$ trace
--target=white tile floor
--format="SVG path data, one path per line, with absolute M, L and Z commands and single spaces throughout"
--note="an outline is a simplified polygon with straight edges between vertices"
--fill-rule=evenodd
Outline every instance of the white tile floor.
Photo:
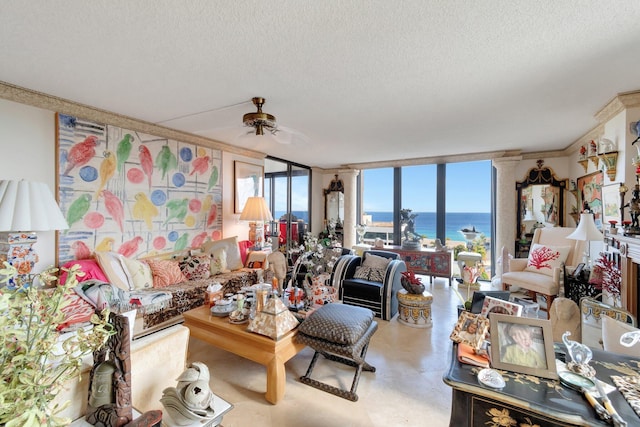
M 297 381 L 306 371 L 314 352 L 308 347 L 286 363 L 287 380 L 285 396 L 276 406 L 266 402 L 263 395 L 266 389 L 266 372 L 263 366 L 216 348 L 196 339 L 191 339 L 189 350 L 189 361 L 201 361 L 207 364 L 211 372 L 211 387 L 214 392 L 235 406 L 225 417 L 222 424 L 226 427 L 263 426 L 353 427 L 404 426 L 448 426 L 451 401 L 451 389 L 443 383 L 442 376 L 449 364 L 451 348 L 449 336 L 457 319 L 457 306 L 459 301 L 446 279 L 436 279 L 432 285 L 427 285 L 427 290 L 433 293 L 433 327 L 426 329 L 413 328 L 400 324 L 395 317 L 390 322 L 377 319 L 379 328 L 372 338 L 366 360 L 378 369 L 375 373 L 362 372 L 357 392 L 360 400 L 352 402 L 303 384 Z M 353 369 L 320 357 L 312 376 L 328 383 L 349 388 L 353 379 Z M 489 289 L 489 284 L 483 284 L 482 289 Z M 429 284 L 428 278 L 424 277 L 422 282 Z

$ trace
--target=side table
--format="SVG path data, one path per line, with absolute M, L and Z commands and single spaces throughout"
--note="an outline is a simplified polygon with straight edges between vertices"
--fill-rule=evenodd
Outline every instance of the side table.
M 569 273 L 565 270 L 564 277 L 564 297 L 572 300 L 579 305 L 581 297 L 595 297 L 602 292 L 594 287 L 596 286 L 589 283 L 590 271 L 585 269 L 576 277 Z
M 398 322 L 408 326 L 419 328 L 427 328 L 432 327 L 432 313 L 431 308 L 433 300 L 431 292 L 425 291 L 421 294 L 413 294 L 409 293 L 404 289 L 400 289 L 397 294 L 398 300 Z

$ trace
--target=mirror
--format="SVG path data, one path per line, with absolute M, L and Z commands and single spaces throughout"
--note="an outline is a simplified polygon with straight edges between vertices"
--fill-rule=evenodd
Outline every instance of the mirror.
M 324 190 L 325 200 L 325 219 L 329 225 L 333 225 L 341 227 L 344 220 L 344 188 L 343 181 L 339 179 L 336 173 L 334 180 L 331 181 L 329 188 Z
M 538 167 L 530 170 L 523 181 L 516 182 L 517 198 L 517 223 L 516 236 L 522 241 L 527 240 L 525 236 L 533 233 L 533 228 L 547 226 L 564 226 L 564 191 L 567 187 L 567 180 L 558 180 L 555 176 L 552 169 L 543 166 L 543 160 L 537 160 Z

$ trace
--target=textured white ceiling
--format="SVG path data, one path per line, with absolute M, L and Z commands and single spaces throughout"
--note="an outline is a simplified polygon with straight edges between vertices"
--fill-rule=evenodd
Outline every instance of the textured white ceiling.
M 0 80 L 92 106 L 253 149 L 311 166 L 334 167 L 344 164 L 519 149 L 529 151 L 564 149 L 597 124 L 593 115 L 618 93 L 640 89 L 640 0 L 517 0 L 317 1 L 109 0 L 9 1 L 0 1 Z M 255 110 L 250 100 L 254 95 L 267 98 L 264 110 L 276 116 L 279 124 L 307 135 L 308 143 L 296 137 L 290 145 L 239 137 L 242 114 Z

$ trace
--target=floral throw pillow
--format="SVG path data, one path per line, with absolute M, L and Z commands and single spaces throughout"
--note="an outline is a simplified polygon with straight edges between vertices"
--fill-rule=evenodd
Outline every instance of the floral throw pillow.
M 180 269 L 184 275 L 188 280 L 203 280 L 209 278 L 211 274 L 211 256 L 207 254 L 201 255 L 193 255 L 185 258 L 179 262 Z
M 524 270 L 544 274 L 549 276 L 553 276 L 554 269 L 561 267 L 566 260 L 571 248 L 568 246 L 550 246 L 536 243 L 532 245 L 532 247 L 529 253 L 527 265 Z
M 365 280 L 376 282 L 383 282 L 385 276 L 386 268 L 385 269 L 366 266 L 357 267 L 353 277 L 356 279 L 360 279 Z

